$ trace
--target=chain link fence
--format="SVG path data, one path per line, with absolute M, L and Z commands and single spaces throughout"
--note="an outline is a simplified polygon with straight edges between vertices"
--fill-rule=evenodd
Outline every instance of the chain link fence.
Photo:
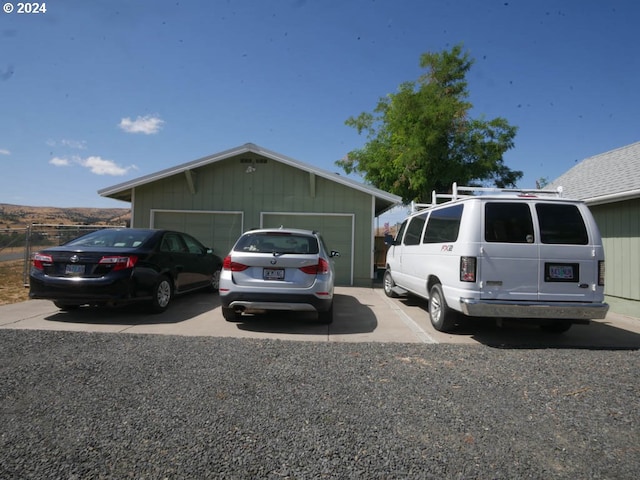
M 0 229 L 0 262 L 23 260 L 22 280 L 24 285 L 28 286 L 28 278 L 32 254 L 47 247 L 60 245 L 87 233 L 106 228 L 115 228 L 111 225 L 67 225 L 33 224 L 24 228 Z

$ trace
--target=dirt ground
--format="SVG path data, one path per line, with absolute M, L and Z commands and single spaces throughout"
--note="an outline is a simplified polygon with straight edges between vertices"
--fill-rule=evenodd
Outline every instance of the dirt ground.
M 23 282 L 23 272 L 24 260 L 15 260 L 11 261 L 0 262 L 0 305 L 17 303 L 28 299 L 28 288 L 25 288 Z

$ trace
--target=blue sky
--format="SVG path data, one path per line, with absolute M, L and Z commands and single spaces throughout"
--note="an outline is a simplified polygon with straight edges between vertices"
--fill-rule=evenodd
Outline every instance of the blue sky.
M 640 61 L 637 27 L 640 23 L 640 2 L 633 0 L 208 0 L 53 0 L 46 2 L 46 14 L 0 14 L 0 203 L 65 207 L 129 207 L 125 203 L 99 197 L 97 190 L 250 142 L 333 172 L 341 170 L 333 163 L 367 141 L 343 123 L 348 117 L 372 111 L 380 97 L 396 91 L 401 82 L 416 80 L 421 73 L 419 60 L 421 53 L 441 51 L 461 42 L 475 61 L 468 78 L 473 117 L 503 117 L 519 128 L 514 147 L 504 156 L 508 167 L 525 172 L 519 187 L 533 187 L 537 178 L 555 179 L 582 159 L 639 141 Z

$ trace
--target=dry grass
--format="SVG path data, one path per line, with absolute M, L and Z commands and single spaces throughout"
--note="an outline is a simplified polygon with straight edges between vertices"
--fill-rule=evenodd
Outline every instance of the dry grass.
M 23 274 L 24 260 L 14 260 L 12 261 L 0 262 L 0 305 L 17 303 L 28 299 L 28 288 L 25 288 L 23 282 Z

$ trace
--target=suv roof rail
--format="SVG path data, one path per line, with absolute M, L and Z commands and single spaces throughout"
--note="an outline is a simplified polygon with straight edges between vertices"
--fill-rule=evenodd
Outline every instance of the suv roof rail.
M 483 193 L 506 194 L 518 194 L 519 197 L 534 197 L 540 195 L 552 196 L 559 197 L 563 197 L 563 188 L 561 185 L 554 190 L 536 189 L 524 189 L 514 188 L 514 189 L 494 187 L 459 186 L 454 182 L 451 189 L 452 193 L 448 194 L 439 194 L 434 190 L 432 193 L 432 199 L 431 203 L 421 203 L 411 202 L 411 212 L 414 213 L 422 209 L 426 209 L 434 207 L 439 204 L 437 199 L 442 199 L 450 201 L 455 201 L 464 198 L 476 196 L 474 193 L 479 192 Z M 458 192 L 471 192 L 468 194 L 461 194 Z

